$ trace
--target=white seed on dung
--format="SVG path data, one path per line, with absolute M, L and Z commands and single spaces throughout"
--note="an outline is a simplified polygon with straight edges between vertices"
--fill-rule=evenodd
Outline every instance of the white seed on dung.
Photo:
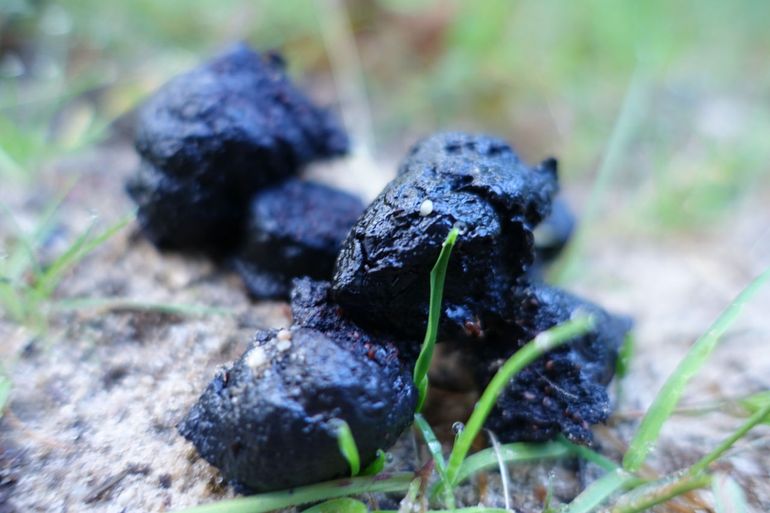
M 260 347 L 255 347 L 250 351 L 246 357 L 245 362 L 254 372 L 257 372 L 267 363 L 268 359 L 266 354 L 264 350 Z
M 420 216 L 425 217 L 429 215 L 433 212 L 434 207 L 433 203 L 430 199 L 426 199 L 421 203 L 419 211 L 420 215 Z

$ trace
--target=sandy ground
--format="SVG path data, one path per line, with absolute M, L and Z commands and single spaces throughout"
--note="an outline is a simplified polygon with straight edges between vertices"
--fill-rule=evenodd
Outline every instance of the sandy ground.
M 36 336 L 28 330 L 0 320 L 0 353 L 4 361 L 12 360 L 13 391 L 10 406 L 0 426 L 0 512 L 163 512 L 233 496 L 233 492 L 176 432 L 174 427 L 219 366 L 241 353 L 256 329 L 288 324 L 288 307 L 280 302 L 252 304 L 237 278 L 205 261 L 158 253 L 130 227 L 118 234 L 78 266 L 63 283 L 56 297 L 120 297 L 131 301 L 120 304 L 95 303 L 87 308 L 53 313 L 47 335 Z M 586 267 L 569 287 L 612 309 L 635 316 L 638 349 L 618 407 L 620 414 L 598 432 L 604 451 L 615 457 L 630 437 L 635 421 L 687 348 L 741 288 L 770 261 L 770 210 L 760 201 L 733 213 L 734 223 L 711 229 L 708 236 L 632 238 L 612 228 L 587 252 Z M 23 226 L 34 225 L 34 212 L 75 176 L 80 177 L 60 212 L 60 224 L 47 249 L 53 253 L 90 223 L 95 212 L 105 226 L 132 209 L 122 192 L 122 181 L 136 163 L 129 147 L 110 146 L 48 170 L 34 197 L 22 197 L 7 189 L 2 195 Z M 770 388 L 770 353 L 763 350 L 769 340 L 768 290 L 755 301 L 687 392 L 686 403 L 706 402 Z M 699 416 L 679 416 L 667 426 L 649 467 L 652 472 L 671 471 L 696 460 L 739 424 L 741 420 L 718 412 Z M 764 425 L 751 433 L 719 467 L 742 483 L 758 511 L 770 511 L 770 428 Z M 514 505 L 522 511 L 539 511 L 547 480 L 556 483 L 556 498 L 566 500 L 592 475 L 569 463 L 525 466 L 512 470 Z M 371 197 L 389 177 L 375 172 L 336 173 L 329 168 L 314 171 L 317 177 L 342 177 L 345 186 Z M 499 479 L 493 473 L 461 491 L 468 503 L 500 504 Z M 194 316 L 144 311 L 132 302 L 206 306 L 225 310 Z M 708 503 L 708 491 L 698 495 Z M 409 434 L 401 444 L 411 445 Z

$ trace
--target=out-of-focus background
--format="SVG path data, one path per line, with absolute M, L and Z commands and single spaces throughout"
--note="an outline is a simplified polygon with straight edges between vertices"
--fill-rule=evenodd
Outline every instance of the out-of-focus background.
M 590 183 L 611 144 L 619 149 L 608 166 L 613 182 L 633 191 L 616 214 L 629 228 L 705 230 L 746 193 L 767 187 L 770 128 L 769 3 L 760 1 L 615 2 L 608 0 L 579 2 L 408 0 L 350 1 L 243 1 L 133 0 L 129 2 L 21 0 L 0 1 L 0 171 L 3 180 L 34 180 L 36 170 L 48 160 L 87 146 L 104 135 L 106 127 L 169 77 L 192 66 L 234 40 L 245 39 L 258 48 L 279 48 L 286 54 L 292 74 L 306 85 L 315 83 L 316 97 L 343 104 L 354 136 L 378 157 L 394 162 L 415 138 L 440 128 L 474 128 L 504 135 L 530 161 L 552 154 L 561 158 L 564 181 Z M 625 98 L 628 112 L 619 137 L 611 138 Z

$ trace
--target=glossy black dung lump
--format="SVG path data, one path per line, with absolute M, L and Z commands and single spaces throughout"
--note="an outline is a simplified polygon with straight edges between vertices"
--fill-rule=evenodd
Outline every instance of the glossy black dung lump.
M 255 298 L 264 299 L 288 298 L 292 278 L 303 276 L 319 279 L 329 279 L 343 240 L 351 227 L 365 208 L 361 200 L 350 194 L 321 184 L 294 179 L 290 179 L 278 185 L 263 189 L 255 195 L 250 204 L 249 217 L 244 240 L 233 261 L 234 267 L 241 275 L 249 291 Z
M 353 227 L 344 243 L 336 264 L 333 285 L 333 297 L 357 322 L 385 329 L 392 333 L 419 340 L 425 330 L 429 292 L 428 276 L 443 242 L 451 228 L 457 226 L 461 232 L 450 260 L 445 289 L 441 331 L 442 338 L 481 339 L 505 326 L 511 308 L 509 290 L 533 262 L 533 228 L 550 213 L 552 199 L 557 191 L 556 161 L 550 159 L 535 167 L 526 166 L 504 141 L 491 136 L 445 133 L 426 138 L 415 146 L 400 167 L 399 174 L 372 203 Z
M 139 111 L 134 144 L 143 161 L 142 171 L 127 184 L 129 194 L 139 206 L 138 217 L 143 230 L 149 239 L 160 248 L 198 250 L 219 253 L 238 242 L 251 196 L 260 188 L 293 175 L 309 161 L 346 153 L 348 145 L 347 137 L 329 112 L 316 106 L 286 77 L 283 59 L 276 53 L 256 53 L 243 44 L 238 44 L 203 65 L 169 81 L 144 104 Z
M 225 478 L 249 490 L 257 492 L 284 489 L 350 475 L 350 470 L 338 447 L 337 436 L 340 418 L 348 423 L 360 453 L 362 466 L 372 461 L 378 449 L 388 449 L 411 422 L 417 396 L 409 371 L 399 361 L 396 349 L 385 344 L 367 345 L 359 338 L 341 336 L 339 332 L 328 335 L 311 328 L 295 327 L 290 330 L 258 332 L 256 343 L 228 369 L 219 372 L 179 427 L 180 433 L 193 443 L 201 456 L 219 469 Z

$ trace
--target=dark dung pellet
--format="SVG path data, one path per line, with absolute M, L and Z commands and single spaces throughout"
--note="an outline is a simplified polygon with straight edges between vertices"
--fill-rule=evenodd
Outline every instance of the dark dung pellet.
M 250 204 L 249 218 L 244 241 L 233 260 L 234 267 L 239 272 L 252 296 L 259 299 L 288 299 L 292 278 L 304 276 L 327 280 L 331 278 L 334 263 L 342 243 L 349 230 L 364 209 L 364 205 L 359 198 L 343 191 L 322 184 L 292 179 L 275 186 L 264 189 L 255 195 Z
M 363 466 L 373 460 L 378 449 L 388 449 L 411 422 L 416 400 L 416 394 L 409 372 L 398 360 L 395 348 L 384 346 L 368 347 L 357 339 L 345 339 L 336 334 L 330 336 L 310 328 L 295 328 L 289 331 L 260 331 L 252 347 L 230 367 L 219 372 L 179 427 L 180 433 L 191 441 L 204 458 L 219 469 L 225 478 L 248 490 L 260 492 L 289 488 L 349 475 L 348 464 L 340 453 L 337 440 L 338 419 L 346 420 L 357 443 Z
M 308 162 L 345 153 L 348 147 L 347 137 L 330 112 L 314 105 L 286 76 L 284 60 L 276 53 L 256 53 L 244 44 L 237 44 L 206 63 L 171 80 L 144 103 L 137 116 L 135 144 L 146 169 L 128 185 L 129 193 L 139 207 L 139 222 L 151 240 L 161 248 L 220 252 L 225 247 L 235 245 L 239 240 L 251 196 L 261 188 L 294 175 Z
M 314 105 L 286 76 L 284 60 L 274 52 L 258 53 L 239 42 L 205 64 L 172 79 L 146 101 L 139 112 L 135 144 L 140 155 L 168 174 L 176 177 L 233 175 L 232 179 L 247 188 L 268 183 L 291 175 L 303 164 L 318 158 L 342 154 L 347 151 L 348 141 L 335 119 L 329 112 Z
M 425 329 L 429 294 L 429 274 L 439 253 L 441 245 L 452 227 L 458 227 L 460 233 L 449 263 L 445 288 L 441 332 L 442 338 L 483 339 L 506 323 L 506 315 L 511 311 L 508 292 L 534 260 L 533 228 L 549 214 L 552 198 L 557 190 L 556 161 L 549 159 L 535 167 L 526 166 L 504 141 L 491 136 L 445 133 L 427 138 L 416 145 L 402 164 L 398 175 L 370 205 L 352 228 L 338 257 L 332 282 L 334 299 L 359 323 L 384 329 L 398 335 L 419 340 Z

